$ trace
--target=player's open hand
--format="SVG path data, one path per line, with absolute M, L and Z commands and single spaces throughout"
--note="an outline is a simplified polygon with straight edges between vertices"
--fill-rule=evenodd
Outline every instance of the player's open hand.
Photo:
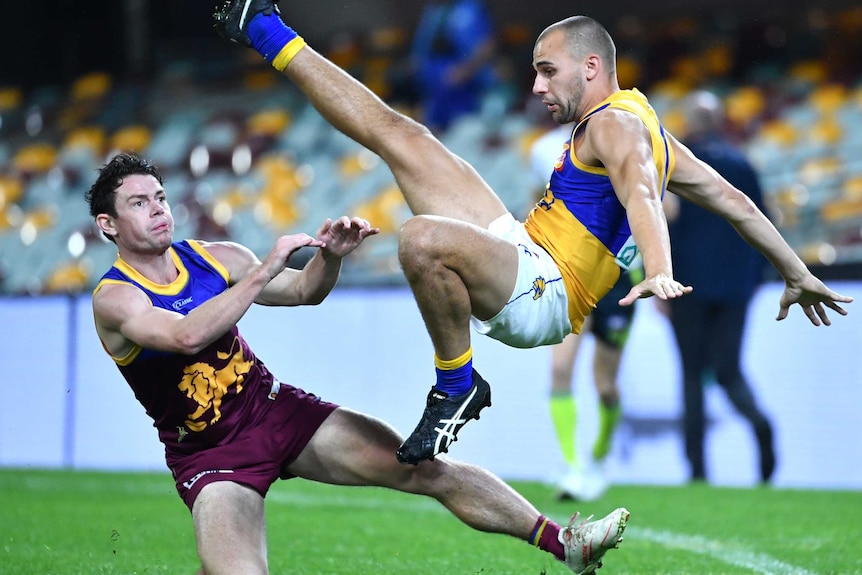
M 619 300 L 618 304 L 622 306 L 632 305 L 637 299 L 655 296 L 662 300 L 675 299 L 689 293 L 694 289 L 690 286 L 686 286 L 675 280 L 673 277 L 666 274 L 656 274 L 633 286 L 627 295 L 623 298 Z
M 801 282 L 792 285 L 788 282 L 780 299 L 780 309 L 776 319 L 780 321 L 788 316 L 789 308 L 794 304 L 799 304 L 813 325 L 818 326 L 822 324 L 829 326 L 831 322 L 826 311 L 827 307 L 842 315 L 849 314 L 839 303 L 852 303 L 853 297 L 843 296 L 829 289 L 819 279 L 812 275 L 808 275 Z
M 270 279 L 278 275 L 287 265 L 289 258 L 300 249 L 304 247 L 323 247 L 324 243 L 321 241 L 303 233 L 280 236 L 276 241 L 275 245 L 262 263 L 263 268 L 266 269 Z
M 338 257 L 344 257 L 356 248 L 366 237 L 380 233 L 378 228 L 372 228 L 367 220 L 356 217 L 350 218 L 343 216 L 335 220 L 327 219 L 317 233 L 317 239 L 324 243 L 323 249 L 329 254 Z

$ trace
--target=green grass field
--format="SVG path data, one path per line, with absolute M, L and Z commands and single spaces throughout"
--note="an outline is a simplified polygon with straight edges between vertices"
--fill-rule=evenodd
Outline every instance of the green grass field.
M 621 505 L 633 512 L 621 549 L 609 552 L 600 574 L 862 574 L 862 492 L 718 488 L 701 485 L 681 487 L 616 486 L 600 501 L 580 505 L 580 511 L 602 515 Z M 0 470 L 0 575 L 195 574 L 197 564 L 190 516 L 177 496 L 168 473 L 107 473 L 13 470 Z M 475 532 L 459 523 L 432 500 L 372 488 L 341 488 L 295 480 L 276 483 L 268 498 L 269 555 L 271 573 L 377 575 L 395 574 L 548 575 L 569 573 L 568 569 L 544 553 L 512 538 Z M 578 506 L 555 501 L 550 486 L 516 481 L 512 485 L 552 518 L 563 522 Z

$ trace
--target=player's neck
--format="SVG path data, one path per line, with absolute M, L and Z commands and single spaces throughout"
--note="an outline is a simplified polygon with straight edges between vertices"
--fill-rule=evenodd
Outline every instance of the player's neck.
M 147 279 L 157 284 L 164 285 L 172 283 L 178 276 L 179 272 L 168 248 L 160 252 L 150 252 L 120 249 L 120 257 L 124 262 Z

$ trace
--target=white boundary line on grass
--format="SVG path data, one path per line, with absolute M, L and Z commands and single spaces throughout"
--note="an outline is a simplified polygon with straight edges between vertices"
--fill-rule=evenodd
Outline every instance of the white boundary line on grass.
M 416 512 L 422 511 L 429 512 L 450 513 L 439 502 L 427 497 L 418 498 L 414 500 L 395 501 L 376 499 L 369 492 L 370 497 L 360 498 L 360 497 L 308 495 L 283 492 L 271 492 L 267 494 L 266 501 L 302 507 L 325 507 L 375 509 L 385 508 Z M 376 489 L 359 487 L 355 489 Z
M 626 529 L 626 536 L 653 542 L 669 548 L 681 550 L 700 555 L 706 555 L 730 565 L 750 570 L 763 575 L 817 575 L 817 573 L 779 560 L 767 554 L 746 550 L 718 541 L 695 535 L 688 535 L 661 530 L 633 526 Z M 409 501 L 380 501 L 373 498 L 358 498 L 339 496 L 328 496 L 324 497 L 275 492 L 268 495 L 267 500 L 282 504 L 312 507 L 351 507 L 374 508 L 384 504 L 387 508 L 397 508 L 401 510 L 448 513 L 440 504 L 435 501 L 425 498 Z M 557 522 L 565 523 L 562 518 L 556 517 Z
M 724 543 L 699 536 L 686 535 L 660 530 L 638 527 L 629 527 L 625 533 L 639 539 L 644 539 L 671 548 L 708 556 L 726 563 L 751 570 L 764 575 L 816 575 L 816 573 L 781 561 L 767 554 L 740 549 Z

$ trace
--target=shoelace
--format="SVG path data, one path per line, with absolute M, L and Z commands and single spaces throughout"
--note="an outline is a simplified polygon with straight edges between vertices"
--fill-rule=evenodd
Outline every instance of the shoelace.
M 568 525 L 564 530 L 568 534 L 573 537 L 577 534 L 582 542 L 584 539 L 583 531 L 581 528 L 591 521 L 594 516 L 593 514 L 582 520 L 576 524 L 580 516 L 580 512 L 576 512 L 572 517 Z

